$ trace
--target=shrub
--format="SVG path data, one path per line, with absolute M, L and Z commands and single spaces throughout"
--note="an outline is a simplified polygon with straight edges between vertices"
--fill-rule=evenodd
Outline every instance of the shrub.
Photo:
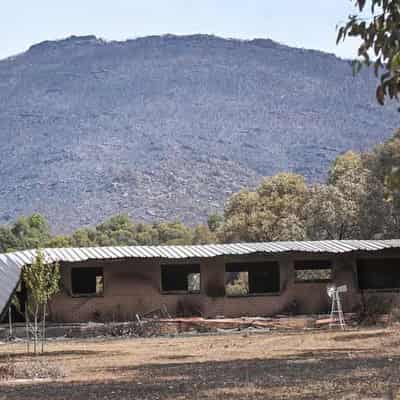
M 358 320 L 360 324 L 365 325 L 376 325 L 384 322 L 383 317 L 387 316 L 392 314 L 395 308 L 395 305 L 392 298 L 386 299 L 376 296 L 372 296 L 364 300 L 362 306 L 356 311 Z

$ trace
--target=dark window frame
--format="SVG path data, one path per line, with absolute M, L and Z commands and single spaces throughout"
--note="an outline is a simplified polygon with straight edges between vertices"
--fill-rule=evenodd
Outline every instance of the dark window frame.
M 105 290 L 104 267 L 72 267 L 70 271 L 71 295 L 73 297 L 104 297 Z M 87 271 L 94 271 L 95 275 L 95 284 L 94 282 L 95 291 L 89 292 L 82 292 L 74 290 L 74 273 L 79 272 L 83 273 L 83 271 L 89 272 Z M 102 277 L 102 289 L 101 293 L 97 293 L 97 279 L 98 275 Z
M 323 283 L 329 283 L 333 282 L 333 263 L 330 259 L 317 260 L 314 259 L 310 260 L 296 260 L 293 262 L 294 274 L 295 274 L 294 279 L 294 283 L 297 284 Z M 324 279 L 298 279 L 297 274 L 296 276 L 296 271 L 312 271 L 314 270 L 331 270 L 331 274 L 330 278 Z
M 196 295 L 201 294 L 202 290 L 202 277 L 200 265 L 199 263 L 183 264 L 160 264 L 160 293 L 164 295 Z M 187 286 L 183 289 L 167 287 L 176 279 L 170 278 L 169 283 L 166 274 L 168 273 L 173 274 L 177 274 L 181 281 L 181 285 L 185 281 L 184 285 Z M 199 274 L 199 290 L 189 290 L 189 274 Z M 185 279 L 182 278 L 185 276 Z
M 225 264 L 225 296 L 229 298 L 241 298 L 263 296 L 279 296 L 281 293 L 281 267 L 279 261 L 272 261 L 239 262 L 231 262 Z M 227 274 L 236 272 L 248 272 L 248 288 L 249 292 L 245 294 L 231 294 L 227 293 Z M 278 282 L 275 282 L 277 290 L 266 291 L 256 290 L 257 291 L 251 290 L 251 286 L 257 285 L 257 275 L 271 275 L 271 273 L 276 275 L 272 277 Z M 272 267 L 276 270 L 271 272 Z M 251 275 L 253 273 L 253 278 Z

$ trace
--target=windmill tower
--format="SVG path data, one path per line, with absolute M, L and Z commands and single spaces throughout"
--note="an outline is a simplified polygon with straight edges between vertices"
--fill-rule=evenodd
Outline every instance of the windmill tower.
M 338 324 L 343 331 L 345 329 L 346 325 L 345 321 L 340 297 L 340 293 L 344 293 L 347 292 L 347 285 L 343 285 L 338 287 L 332 286 L 327 287 L 327 293 L 331 300 L 332 301 L 329 327 L 331 328 Z

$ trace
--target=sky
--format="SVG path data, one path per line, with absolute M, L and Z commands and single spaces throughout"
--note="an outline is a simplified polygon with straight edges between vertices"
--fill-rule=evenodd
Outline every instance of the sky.
M 190 34 L 199 33 L 212 34 L 224 37 L 245 39 L 260 38 L 268 38 L 292 46 L 326 51 L 344 58 L 354 58 L 356 47 L 355 41 L 336 46 L 336 26 L 346 21 L 347 16 L 355 10 L 352 0 L 202 0 L 70 0 L 66 1 L 42 0 L 4 0 L 1 8 L 0 19 L 0 59 L 26 51 L 31 45 L 42 41 L 59 39 L 74 35 L 86 35 L 93 34 L 103 39 L 116 40 L 169 33 L 176 34 Z

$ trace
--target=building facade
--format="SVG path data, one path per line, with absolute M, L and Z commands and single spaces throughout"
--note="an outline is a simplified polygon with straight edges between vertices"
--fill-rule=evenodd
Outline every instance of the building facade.
M 377 296 L 383 299 L 397 299 L 400 289 L 400 241 L 327 241 L 321 242 L 296 242 L 203 246 L 181 246 L 73 249 L 45 249 L 49 262 L 59 261 L 61 274 L 61 290 L 49 303 L 50 319 L 57 322 L 120 321 L 135 320 L 136 314 L 144 315 L 158 309 L 166 309 L 171 316 L 188 316 L 197 315 L 208 317 L 272 316 L 278 314 L 328 313 L 330 304 L 327 287 L 333 285 L 346 285 L 348 291 L 342 295 L 344 312 L 353 311 L 371 296 Z M 28 267 L 34 256 L 34 252 L 20 252 L 0 259 L 0 282 L 1 278 L 1 261 L 11 267 L 10 260 L 22 267 Z
M 386 251 L 376 254 L 359 252 L 351 255 L 309 254 L 300 253 L 275 256 L 221 256 L 210 259 L 178 260 L 126 260 L 88 261 L 77 263 L 61 263 L 62 281 L 62 291 L 52 301 L 50 307 L 52 320 L 66 322 L 133 320 L 136 313 L 143 314 L 165 307 L 171 315 L 215 317 L 268 316 L 286 313 L 303 314 L 328 312 L 330 303 L 327 294 L 327 285 L 347 285 L 348 291 L 343 296 L 344 311 L 351 312 L 361 305 L 362 297 L 375 296 L 385 297 L 396 296 L 400 286 L 400 251 Z

